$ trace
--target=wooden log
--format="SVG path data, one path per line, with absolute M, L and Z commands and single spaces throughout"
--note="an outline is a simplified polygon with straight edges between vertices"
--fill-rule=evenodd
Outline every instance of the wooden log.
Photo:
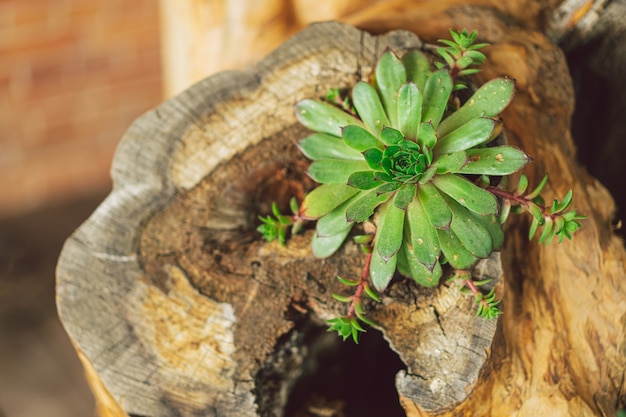
M 94 216 L 67 242 L 59 266 L 59 308 L 63 322 L 104 386 L 124 412 L 140 415 L 278 415 L 288 401 L 285 397 L 302 375 L 300 368 L 307 355 L 303 334 L 291 331 L 295 323 L 314 322 L 341 311 L 320 290 L 340 292 L 332 277 L 338 273 L 354 274 L 359 268 L 351 245 L 321 266 L 308 253 L 306 237 L 294 239 L 286 249 L 259 244 L 247 231 L 258 209 L 267 210 L 268 202 L 303 193 L 310 185 L 301 175 L 305 168 L 289 142 L 305 132 L 294 121 L 289 104 L 302 97 L 322 94 L 329 86 L 348 85 L 369 71 L 385 44 L 400 48 L 418 45 L 405 31 L 374 39 L 364 34 L 343 36 L 317 33 L 305 42 L 301 37 L 290 54 L 284 48 L 248 72 L 223 74 L 207 80 L 139 120 L 128 132 L 113 165 L 116 189 Z M 624 247 L 611 231 L 612 202 L 606 190 L 577 165 L 569 131 L 573 95 L 562 53 L 543 34 L 514 25 L 502 12 L 490 8 L 462 6 L 413 12 L 397 5 L 362 15 L 352 23 L 379 33 L 396 27 L 411 29 L 428 41 L 444 37 L 448 27 L 477 28 L 492 45 L 483 78 L 504 74 L 517 78 L 517 97 L 505 115 L 508 139 L 538 159 L 528 173 L 535 182 L 544 171 L 550 171 L 555 197 L 574 187 L 577 208 L 590 216 L 576 240 L 558 246 L 538 247 L 525 241 L 523 220 L 510 226 L 505 252 L 505 313 L 489 357 L 480 350 L 470 363 L 486 363 L 477 385 L 470 383 L 465 394 L 433 403 L 436 371 L 422 391 L 399 376 L 398 385 L 406 415 L 610 415 L 625 398 Z M 401 296 L 412 297 L 410 291 L 392 287 L 393 303 L 373 312 L 391 343 L 407 363 L 409 346 L 401 346 L 402 336 L 421 323 L 392 319 L 384 314 L 412 317 Z M 469 318 L 467 306 L 460 305 L 452 287 L 445 287 L 432 300 L 447 300 Z M 316 46 L 321 46 L 324 65 L 307 60 Z M 410 364 L 409 375 L 421 366 L 432 373 L 427 361 Z M 282 75 L 310 74 L 286 84 Z M 268 385 L 274 376 L 281 375 L 280 385 Z M 271 109 L 271 119 L 262 119 L 261 112 Z M 341 26 L 344 35 L 352 30 Z
M 60 316 L 91 369 L 96 392 L 108 393 L 131 415 L 283 415 L 290 392 L 301 376 L 308 346 L 303 342 L 309 328 L 324 326 L 322 320 L 343 314 L 344 306 L 329 295 L 343 290 L 335 276 L 358 276 L 362 263 L 357 246 L 348 244 L 339 255 L 324 261 L 313 258 L 309 246 L 311 233 L 293 238 L 287 248 L 262 242 L 255 230 L 257 214 L 267 212 L 273 200 L 285 205 L 291 195 L 301 196 L 313 186 L 305 174 L 308 163 L 294 145 L 307 131 L 296 123 L 292 105 L 299 98 L 321 96 L 331 87 L 345 87 L 370 74 L 377 59 L 388 46 L 399 52 L 422 46 L 415 36 L 404 30 L 376 38 L 345 25 L 331 23 L 311 26 L 248 72 L 224 73 L 208 79 L 138 120 L 127 133 L 116 155 L 113 170 L 115 190 L 92 217 L 66 244 L 60 261 L 58 287 Z M 384 299 L 385 308 L 375 308 L 372 315 L 408 369 L 397 378 L 400 391 L 432 410 L 447 408 L 465 399 L 476 383 L 496 328 L 496 322 L 476 318 L 472 299 L 461 295 L 458 284 L 446 284 L 431 291 L 397 284 Z M 499 257 L 495 255 L 477 266 L 476 277 L 500 277 Z
M 476 28 L 493 46 L 487 50 L 488 64 L 480 77 L 484 79 L 503 74 L 516 78 L 517 97 L 503 115 L 509 140 L 529 152 L 537 160 L 527 173 L 535 183 L 545 171 L 549 171 L 555 197 L 559 197 L 572 187 L 579 211 L 589 216 L 580 235 L 571 242 L 544 247 L 526 242 L 525 228 L 516 223 L 509 228 L 506 248 L 503 252 L 506 278 L 505 305 L 501 339 L 494 344 L 493 365 L 467 402 L 442 415 L 512 415 L 521 416 L 612 415 L 625 400 L 624 372 L 626 368 L 625 343 L 626 292 L 624 262 L 626 258 L 623 241 L 614 235 L 612 224 L 615 206 L 607 190 L 577 164 L 569 127 L 573 106 L 573 93 L 563 53 L 539 33 L 511 24 L 497 10 L 465 6 L 449 9 L 435 17 L 424 10 L 413 12 L 398 7 L 386 14 L 382 9 L 354 23 L 371 31 L 382 32 L 390 28 L 404 28 L 412 30 L 426 40 L 445 37 L 445 28 L 452 26 Z M 429 415 L 410 401 L 403 401 L 408 415 Z M 433 18 L 438 24 L 428 24 Z

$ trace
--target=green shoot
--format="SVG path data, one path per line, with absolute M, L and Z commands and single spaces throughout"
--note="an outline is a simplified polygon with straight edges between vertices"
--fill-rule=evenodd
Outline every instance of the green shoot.
M 298 217 L 299 206 L 294 197 L 290 201 L 290 208 L 293 214 L 292 216 L 289 216 L 281 214 L 276 202 L 272 202 L 272 211 L 273 217 L 268 215 L 267 217 L 258 216 L 262 223 L 257 229 L 257 230 L 267 242 L 271 242 L 277 239 L 281 246 L 285 246 L 287 232 L 290 228 L 292 234 L 297 234 L 300 230 L 302 226 L 302 221 Z

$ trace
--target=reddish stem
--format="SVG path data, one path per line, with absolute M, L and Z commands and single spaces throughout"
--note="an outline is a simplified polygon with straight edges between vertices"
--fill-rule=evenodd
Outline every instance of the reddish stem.
M 493 186 L 489 186 L 484 189 L 497 196 L 508 200 L 513 201 L 526 208 L 531 204 L 535 204 L 539 208 L 541 212 L 544 217 L 549 217 L 553 219 L 559 215 L 557 214 L 550 214 L 547 207 L 535 203 L 531 200 L 524 197 L 502 189 Z
M 351 108 L 343 98 L 340 95 L 334 98 L 335 103 L 339 105 L 343 110 L 352 115 L 356 117 L 358 117 L 358 116 Z
M 349 309 L 347 316 L 352 318 L 355 314 L 355 303 L 360 302 L 368 280 L 369 273 L 372 256 L 372 250 L 368 254 L 361 276 L 360 281 L 357 287 L 351 303 Z
M 482 297 L 482 293 L 480 292 L 471 278 L 464 280 L 464 284 L 471 290 L 474 296 L 479 295 Z M 481 298 L 481 303 L 484 307 L 489 308 L 489 304 L 483 299 L 485 298 Z

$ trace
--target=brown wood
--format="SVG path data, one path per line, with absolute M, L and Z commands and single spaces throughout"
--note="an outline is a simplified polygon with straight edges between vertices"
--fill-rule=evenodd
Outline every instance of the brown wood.
M 259 61 L 288 38 L 311 23 L 334 20 L 352 23 L 375 17 L 384 20 L 391 19 L 384 27 L 392 27 L 398 13 L 403 20 L 415 19 L 415 15 L 420 15 L 427 19 L 430 27 L 438 26 L 438 22 L 429 18 L 443 13 L 449 8 L 469 4 L 491 7 L 521 25 L 545 32 L 555 43 L 566 37 L 573 40 L 586 38 L 607 23 L 598 20 L 603 14 L 607 0 L 424 0 L 417 1 L 393 0 L 160 0 L 163 53 L 164 89 L 166 97 L 170 97 L 208 76 L 222 70 L 240 69 Z
M 299 377 L 307 346 L 301 344 L 306 328 L 343 313 L 345 306 L 333 300 L 329 293 L 345 291 L 335 276 L 359 276 L 362 260 L 355 245 L 347 244 L 340 255 L 321 262 L 313 257 L 309 248 L 311 233 L 292 239 L 286 248 L 262 242 L 254 229 L 258 213 L 267 212 L 273 199 L 285 204 L 291 195 L 300 197 L 313 186 L 305 174 L 308 163 L 294 145 L 307 132 L 294 120 L 293 103 L 299 98 L 319 96 L 333 86 L 346 86 L 371 73 L 374 63 L 387 46 L 399 51 L 422 45 L 414 35 L 402 31 L 376 38 L 343 24 L 313 25 L 248 72 L 220 74 L 204 81 L 137 121 L 128 132 L 116 156 L 113 173 L 117 188 L 88 222 L 67 242 L 59 267 L 59 311 L 68 330 L 89 363 L 97 393 L 109 393 L 128 413 L 155 416 L 181 414 L 262 415 L 284 409 L 288 393 Z M 372 307 L 372 315 L 409 370 L 398 377 L 398 389 L 430 409 L 444 408 L 463 400 L 475 385 L 497 324 L 476 318 L 472 299 L 462 295 L 454 283 L 429 291 L 405 284 L 395 286 L 384 299 L 385 308 Z M 477 276 L 500 277 L 499 256 L 477 267 Z M 294 352 L 291 362 L 283 363 L 282 355 L 287 347 Z
M 116 188 L 91 219 L 67 241 L 58 268 L 58 304 L 61 317 L 89 369 L 97 393 L 112 402 L 102 408 L 140 415 L 281 415 L 291 389 L 296 386 L 314 346 L 305 344 L 307 332 L 342 310 L 328 295 L 343 290 L 333 277 L 359 274 L 357 248 L 349 244 L 339 254 L 323 262 L 311 258 L 307 235 L 293 239 L 286 248 L 260 242 L 252 229 L 256 215 L 275 200 L 285 203 L 290 195 L 301 195 L 312 186 L 303 175 L 306 164 L 292 144 L 306 132 L 294 120 L 292 105 L 299 98 L 322 95 L 330 86 L 346 86 L 368 73 L 385 46 L 400 48 L 420 46 L 418 39 L 406 32 L 394 32 L 378 38 L 339 24 L 314 25 L 249 71 L 217 74 L 138 120 L 127 132 L 112 167 Z M 626 297 L 623 242 L 614 236 L 611 223 L 615 208 L 607 191 L 576 164 L 569 123 L 573 107 L 573 92 L 562 52 L 540 33 L 517 25 L 500 10 L 487 7 L 438 5 L 428 1 L 419 7 L 390 2 L 387 6 L 374 6 L 353 18 L 352 23 L 379 34 L 395 28 L 407 28 L 429 41 L 446 36 L 448 26 L 478 29 L 484 40 L 494 44 L 487 50 L 488 62 L 480 80 L 506 74 L 517 80 L 517 96 L 504 115 L 508 141 L 523 148 L 537 160 L 526 172 L 534 183 L 548 170 L 555 197 L 573 187 L 577 209 L 590 216 L 574 241 L 542 248 L 526 241 L 527 222 L 518 219 L 510 225 L 503 253 L 505 314 L 498 325 L 473 318 L 472 301 L 461 297 L 453 284 L 433 291 L 417 290 L 414 286 L 396 285 L 387 293 L 382 307 L 373 306 L 372 317 L 381 324 L 388 342 L 410 369 L 395 380 L 408 416 L 445 415 L 504 416 L 612 415 L 624 397 Z M 499 275 L 496 258 L 488 263 L 487 275 Z
M 626 368 L 625 343 L 626 306 L 625 265 L 626 256 L 623 241 L 614 235 L 612 224 L 615 206 L 606 189 L 577 164 L 569 127 L 573 106 L 573 93 L 563 53 L 542 35 L 510 23 L 494 10 L 464 6 L 449 9 L 436 17 L 437 24 L 427 24 L 434 16 L 421 11 L 410 17 L 408 11 L 396 10 L 391 15 L 379 14 L 353 23 L 376 32 L 398 27 L 412 30 L 425 39 L 442 38 L 448 26 L 476 28 L 492 46 L 487 50 L 488 62 L 480 79 L 506 74 L 516 79 L 517 97 L 503 115 L 509 141 L 520 146 L 537 160 L 526 172 L 535 183 L 546 170 L 550 173 L 553 194 L 559 197 L 572 187 L 576 196 L 576 207 L 589 217 L 579 235 L 571 242 L 545 247 L 526 242 L 526 222 L 518 220 L 509 227 L 506 247 L 503 253 L 506 280 L 505 309 L 501 334 L 494 345 L 490 368 L 486 370 L 483 381 L 468 400 L 445 415 L 512 415 L 521 416 L 612 415 L 625 397 L 624 372 Z M 408 415 L 428 415 L 412 402 L 404 400 Z

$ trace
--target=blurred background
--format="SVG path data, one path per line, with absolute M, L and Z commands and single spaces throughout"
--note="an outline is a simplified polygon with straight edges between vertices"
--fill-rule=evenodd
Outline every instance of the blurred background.
M 55 266 L 64 240 L 88 217 L 111 189 L 109 170 L 116 146 L 134 119 L 205 76 L 223 69 L 240 68 L 257 61 L 295 32 L 312 22 L 334 19 L 346 20 L 380 0 L 0 0 L 0 417 L 75 417 L 94 416 L 94 403 L 77 356 L 58 318 L 55 306 Z M 626 46 L 622 16 L 626 11 L 626 1 L 615 1 L 609 6 L 619 9 L 592 27 L 600 29 L 585 36 L 586 41 L 566 47 L 579 105 L 573 118 L 574 134 L 589 169 L 610 187 L 622 208 L 626 206 L 626 188 L 610 180 L 623 177 L 624 168 L 619 158 L 607 158 L 605 154 L 623 154 L 626 100 L 623 71 Z M 594 153 L 585 138 L 598 136 L 597 112 L 603 114 L 601 137 L 608 137 L 604 153 Z M 604 0 L 554 0 L 554 4 L 605 4 Z M 545 9 L 565 23 L 573 21 L 559 10 Z M 493 1 L 497 8 L 516 3 Z M 609 79 L 620 88 L 605 88 Z
M 81 417 L 94 415 L 93 399 L 85 383 L 81 366 L 57 317 L 54 300 L 54 270 L 63 242 L 96 207 L 110 189 L 109 167 L 117 143 L 134 119 L 164 100 L 158 0 L 0 0 L 0 417 Z

